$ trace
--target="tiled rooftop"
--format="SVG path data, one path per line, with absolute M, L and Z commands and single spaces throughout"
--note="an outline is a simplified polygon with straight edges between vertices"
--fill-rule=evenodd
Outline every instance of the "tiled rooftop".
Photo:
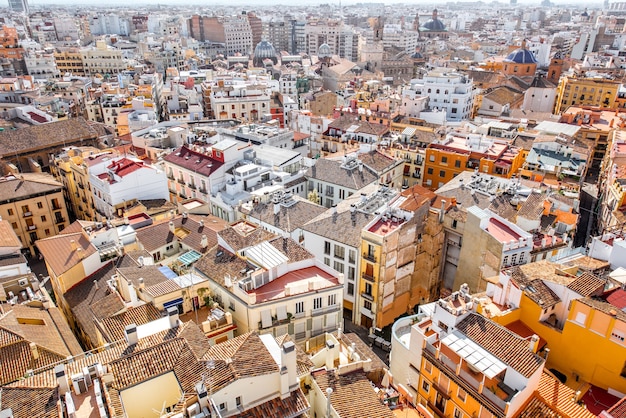
M 472 312 L 457 325 L 457 329 L 495 356 L 501 361 L 521 374 L 528 379 L 545 361 L 530 350 L 529 350 L 527 341 L 505 328 L 478 314 Z
M 304 268 L 289 272 L 273 280 L 266 284 L 248 292 L 256 294 L 256 303 L 261 303 L 286 297 L 287 295 L 285 289 L 289 285 L 291 289 L 291 295 L 299 293 L 309 292 L 309 282 L 313 279 L 317 281 L 316 289 L 323 289 L 339 285 L 339 280 L 318 267 L 314 266 Z
M 340 375 L 334 370 L 328 370 L 322 369 L 312 373 L 313 378 L 324 394 L 326 393 L 326 389 L 330 387 L 333 391 L 331 395 L 331 402 L 332 406 L 342 418 L 362 418 L 366 416 L 369 418 L 394 418 L 394 413 L 380 402 L 370 382 L 363 371 L 359 370 Z
M 86 258 L 97 252 L 96 246 L 92 245 L 87 235 L 83 232 L 72 234 L 63 234 L 41 239 L 36 242 L 37 247 L 43 256 L 47 264 L 51 268 L 53 273 L 58 276 L 66 272 L 80 263 Z M 76 250 L 72 250 L 72 240 L 77 246 Z

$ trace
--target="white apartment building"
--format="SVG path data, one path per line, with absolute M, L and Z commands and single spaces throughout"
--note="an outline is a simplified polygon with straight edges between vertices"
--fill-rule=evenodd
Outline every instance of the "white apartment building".
M 309 55 L 313 55 L 317 56 L 319 48 L 322 44 L 327 44 L 330 48 L 332 55 L 339 55 L 341 40 L 341 35 L 343 31 L 343 24 L 341 20 L 329 19 L 327 20 L 308 20 L 305 28 L 305 32 L 307 49 L 306 51 Z
M 296 342 L 328 332 L 334 332 L 340 325 L 343 293 L 343 275 L 324 264 L 289 238 L 279 238 L 244 220 L 218 233 L 218 245 L 194 265 L 195 270 L 208 278 L 210 291 L 232 315 L 240 334 L 251 331 L 278 336 L 288 333 Z
M 411 82 L 412 87 L 418 95 L 427 96 L 429 99 L 428 108 L 431 110 L 445 110 L 447 121 L 459 121 L 470 118 L 474 99 L 473 84 L 472 80 L 463 75 L 444 68 L 439 68 L 429 72 L 422 80 L 415 80 Z
M 89 174 L 93 195 L 93 199 L 96 210 L 101 216 L 109 219 L 119 215 L 118 210 L 123 210 L 126 204 L 136 200 L 149 199 L 168 199 L 167 177 L 164 172 L 153 167 L 146 165 L 140 160 L 123 157 L 112 161 L 104 167 L 104 171 L 96 170 L 95 167 L 91 167 Z
M 419 35 L 418 31 L 403 29 L 401 25 L 396 24 L 392 25 L 387 24 L 383 30 L 383 44 L 385 48 L 396 47 L 401 49 L 408 53 L 413 53 L 418 45 Z M 368 40 L 369 42 L 369 35 Z
M 260 120 L 262 116 L 270 113 L 270 95 L 266 89 L 241 84 L 239 85 L 233 85 L 231 89 L 219 90 L 214 90 L 211 94 L 211 106 L 215 114 L 216 119 L 241 119 L 247 121 L 255 121 Z
M 253 49 L 252 40 L 252 32 L 249 21 L 246 15 L 236 15 L 225 19 L 223 24 L 225 37 L 226 53 L 229 57 L 238 53 L 244 55 L 250 55 Z
M 89 76 L 93 76 L 97 74 L 105 75 L 106 74 L 116 74 L 127 69 L 126 63 L 123 58 L 123 52 L 112 48 L 106 45 L 104 41 L 98 41 L 95 48 L 91 49 L 85 49 L 81 50 L 83 66 L 85 74 Z
M 46 53 L 42 51 L 36 51 L 38 52 L 29 53 L 23 57 L 28 74 L 32 76 L 36 79 L 46 79 L 59 77 L 60 71 L 59 73 L 53 53 Z

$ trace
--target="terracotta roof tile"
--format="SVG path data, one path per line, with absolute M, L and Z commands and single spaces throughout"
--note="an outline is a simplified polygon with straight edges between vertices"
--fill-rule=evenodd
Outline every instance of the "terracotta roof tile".
M 194 269 L 200 273 L 223 286 L 224 286 L 224 278 L 229 275 L 232 279 L 232 283 L 236 281 L 238 277 L 244 278 L 245 273 L 240 273 L 247 268 L 247 262 L 237 256 L 216 247 L 206 254 L 194 264 Z
M 528 378 L 539 368 L 543 365 L 544 360 L 528 349 L 528 342 L 524 339 L 511 331 L 480 315 L 472 312 L 457 325 L 457 329 L 495 356 L 504 363 L 524 376 Z
M 212 228 L 209 224 L 211 217 L 207 217 L 204 221 L 204 225 L 200 223 L 201 218 L 192 216 L 185 218 L 178 216 L 176 218 L 142 228 L 137 231 L 137 239 L 143 246 L 145 250 L 151 253 L 162 247 L 166 244 L 176 240 L 181 242 L 198 252 L 204 252 L 201 243 L 203 234 L 207 236 L 208 242 L 207 250 L 211 248 L 217 244 L 217 239 L 216 230 Z M 173 222 L 175 229 L 175 233 L 170 232 L 169 222 Z
M 306 397 L 300 388 L 290 393 L 290 396 L 284 399 L 277 397 L 263 403 L 234 416 L 240 418 L 254 418 L 279 417 L 291 417 L 298 418 L 303 416 L 310 408 L 308 401 Z
M 623 397 L 620 401 L 608 409 L 607 412 L 610 414 L 611 418 L 626 418 L 626 397 Z
M 395 159 L 380 152 L 376 150 L 370 152 L 358 154 L 358 159 L 363 162 L 363 164 L 379 175 L 385 172 L 402 163 L 402 161 Z
M 212 159 L 210 156 L 192 150 L 184 146 L 182 146 L 164 157 L 164 160 L 174 165 L 185 168 L 205 177 L 209 176 L 221 167 L 223 163 L 217 160 Z
M 567 288 L 585 297 L 594 295 L 595 296 L 599 296 L 603 292 L 606 282 L 607 281 L 589 272 L 586 272 L 579 276 L 567 286 Z
M 333 391 L 331 397 L 332 406 L 342 418 L 363 418 L 365 410 L 367 418 L 393 418 L 394 414 L 390 409 L 382 404 L 378 398 L 372 386 L 363 371 L 359 370 L 349 373 L 339 375 L 333 370 L 328 370 L 323 369 L 321 370 L 312 372 L 312 377 L 320 388 L 323 394 L 329 386 Z
M 97 251 L 96 247 L 90 243 L 88 236 L 83 232 L 72 234 L 62 234 L 36 241 L 36 246 L 42 254 L 47 264 L 53 271 L 58 276 L 64 273 Z M 76 243 L 77 247 L 80 251 L 71 249 L 72 241 Z
M 521 412 L 514 417 L 519 418 L 532 418 L 536 417 L 557 418 L 591 418 L 596 416 L 573 400 L 576 396 L 575 391 L 563 384 L 555 377 L 551 373 L 544 371 L 541 376 L 538 388 L 525 406 L 521 407 Z
M 155 320 L 161 318 L 161 313 L 151 304 L 146 304 L 136 307 L 132 307 L 127 310 L 126 311 L 110 317 L 102 319 L 102 329 L 104 338 L 107 342 L 111 342 L 123 339 L 125 327 L 131 324 L 142 325 Z
M 211 347 L 204 356 L 204 360 L 224 361 L 230 362 L 230 366 L 236 378 L 251 377 L 277 372 L 278 366 L 260 338 L 256 333 L 250 332 Z
M 47 148 L 57 146 L 69 146 L 78 141 L 93 140 L 99 136 L 98 132 L 91 127 L 82 117 L 70 119 L 22 128 L 17 130 L 6 130 L 0 134 L 0 144 L 2 144 L 2 156 L 12 155 L 36 151 L 42 148 Z
M 59 416 L 58 407 L 59 396 L 57 388 L 41 388 L 3 387 L 0 391 L 1 406 L 3 410 L 8 409 L 12 409 L 14 418 L 55 418 Z
M 362 172 L 355 168 L 351 170 L 341 167 L 341 161 L 337 161 L 321 158 L 316 161 L 315 166 L 309 168 L 304 177 L 315 179 L 356 191 L 361 189 L 367 185 L 378 181 L 378 176 L 367 167 L 363 168 Z
M 325 207 L 318 205 L 299 196 L 292 197 L 296 203 L 288 207 L 281 206 L 278 214 L 274 215 L 274 205 L 260 203 L 255 205 L 252 210 L 247 213 L 251 216 L 264 222 L 270 223 L 284 231 L 291 232 L 301 227 L 309 221 L 327 210 Z

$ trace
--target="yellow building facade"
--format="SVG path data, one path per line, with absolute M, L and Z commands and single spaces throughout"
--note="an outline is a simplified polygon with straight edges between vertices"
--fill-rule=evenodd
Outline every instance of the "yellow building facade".
M 25 173 L 15 177 L 8 177 L 0 183 L 0 195 L 4 197 L 0 198 L 0 216 L 11 224 L 14 231 L 21 241 L 24 248 L 29 250 L 31 255 L 36 255 L 35 242 L 39 239 L 56 235 L 63 231 L 69 223 L 68 214 L 63 193 L 63 185 L 49 175 L 40 173 Z
M 554 114 L 558 115 L 571 106 L 590 106 L 599 107 L 605 109 L 613 109 L 617 107 L 617 94 L 620 87 L 620 82 L 612 80 L 599 78 L 584 78 L 578 77 L 562 76 L 557 87 L 557 96 L 555 102 Z

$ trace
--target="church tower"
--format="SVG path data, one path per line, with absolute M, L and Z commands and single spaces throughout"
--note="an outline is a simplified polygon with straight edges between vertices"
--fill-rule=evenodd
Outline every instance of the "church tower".
M 563 71 L 564 67 L 564 55 L 562 51 L 557 51 L 554 55 L 550 62 L 548 69 L 547 80 L 557 85 L 558 85 L 560 77 Z

